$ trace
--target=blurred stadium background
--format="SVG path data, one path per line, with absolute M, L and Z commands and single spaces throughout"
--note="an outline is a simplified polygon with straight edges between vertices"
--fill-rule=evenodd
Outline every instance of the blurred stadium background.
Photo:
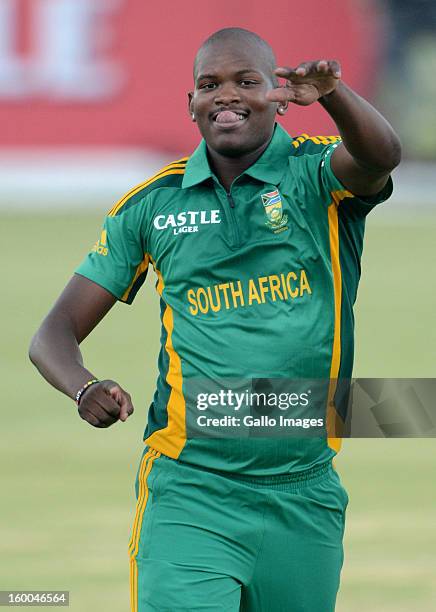
M 1 365 L 3 405 L 1 446 L 0 589 L 70 589 L 72 610 L 118 612 L 128 609 L 127 543 L 134 506 L 133 483 L 141 449 L 141 436 L 155 379 L 159 332 L 158 309 L 152 277 L 133 307 L 117 306 L 83 346 L 87 364 L 100 377 L 114 377 L 132 392 L 136 409 L 134 419 L 105 431 L 94 430 L 78 419 L 73 403 L 42 382 L 27 360 L 27 346 L 32 334 L 77 265 L 98 236 L 103 215 L 124 192 L 169 161 L 189 153 L 200 139 L 186 109 L 186 92 L 191 86 L 192 60 L 199 45 L 212 31 L 231 24 L 254 29 L 275 47 L 279 63 L 294 64 L 310 58 L 335 57 L 342 62 L 344 79 L 383 111 L 403 137 L 404 163 L 395 173 L 395 195 L 368 218 L 362 280 L 356 310 L 356 377 L 434 377 L 436 334 L 435 250 L 436 92 L 436 5 L 433 0 L 276 1 L 268 5 L 260 0 L 223 0 L 217 5 L 196 1 L 166 4 L 136 0 L 0 0 L 0 223 L 2 259 Z M 434 440 L 347 440 L 337 464 L 350 496 L 344 570 L 338 612 L 430 612 L 436 608 L 436 456 Z M 320 107 L 291 109 L 283 123 L 290 133 L 331 134 L 336 130 Z

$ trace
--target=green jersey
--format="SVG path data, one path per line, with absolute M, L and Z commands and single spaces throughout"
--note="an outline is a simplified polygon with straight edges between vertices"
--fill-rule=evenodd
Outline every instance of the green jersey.
M 239 378 L 334 379 L 351 376 L 353 357 L 353 308 L 358 286 L 366 213 L 392 193 L 392 180 L 377 197 L 358 199 L 337 180 L 329 164 L 340 137 L 304 136 L 292 139 L 277 123 L 271 142 L 256 163 L 234 180 L 228 193 L 210 169 L 204 140 L 190 157 L 178 160 L 126 194 L 109 212 L 99 241 L 76 272 L 101 285 L 123 302 L 131 303 L 145 279 L 149 265 L 155 269 L 161 302 L 162 333 L 157 388 L 149 411 L 145 439 L 150 447 L 172 458 L 208 468 L 254 475 L 280 474 L 308 469 L 329 460 L 338 449 L 338 440 L 322 436 L 303 439 L 287 438 L 191 438 L 187 429 L 187 381 L 200 379 L 213 381 Z

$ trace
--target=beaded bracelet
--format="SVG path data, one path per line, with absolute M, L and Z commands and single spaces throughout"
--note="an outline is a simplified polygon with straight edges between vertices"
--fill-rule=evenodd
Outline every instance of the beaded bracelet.
M 76 394 L 75 399 L 77 406 L 79 406 L 80 402 L 80 400 L 84 392 L 92 385 L 101 382 L 97 379 L 93 379 L 89 381 L 81 388 L 79 390 Z

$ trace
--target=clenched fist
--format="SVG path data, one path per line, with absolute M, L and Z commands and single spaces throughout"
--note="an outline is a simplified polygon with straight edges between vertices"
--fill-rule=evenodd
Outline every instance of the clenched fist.
M 115 381 L 109 380 L 104 380 L 92 385 L 84 391 L 79 403 L 78 410 L 80 417 L 95 427 L 100 428 L 105 428 L 110 426 L 119 420 L 124 422 L 134 411 L 130 394 L 123 389 Z

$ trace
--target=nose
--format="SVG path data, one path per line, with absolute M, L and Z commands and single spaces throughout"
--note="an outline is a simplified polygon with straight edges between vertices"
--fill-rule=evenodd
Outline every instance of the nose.
M 228 81 L 221 84 L 221 87 L 218 88 L 216 97 L 215 98 L 215 103 L 218 105 L 228 105 L 234 103 L 240 102 L 240 95 L 237 87 L 235 83 L 230 81 Z

